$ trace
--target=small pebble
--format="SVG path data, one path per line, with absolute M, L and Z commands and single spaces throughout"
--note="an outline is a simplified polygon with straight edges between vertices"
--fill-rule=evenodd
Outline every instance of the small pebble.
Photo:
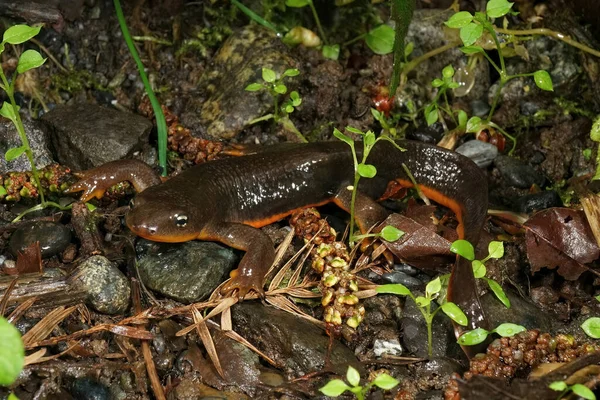
M 563 205 L 561 198 L 555 190 L 548 190 L 540 192 L 526 195 L 516 200 L 515 205 L 515 211 L 523 213 L 529 213 L 553 207 L 562 207 Z
M 466 142 L 457 148 L 456 152 L 461 154 L 469 158 L 477 164 L 481 168 L 485 168 L 489 167 L 498 155 L 498 148 L 492 144 L 480 141 L 481 140 L 471 140 Z
M 99 382 L 91 378 L 87 377 L 83 377 L 75 380 L 72 387 L 71 392 L 74 399 L 83 400 L 111 400 L 110 390 L 106 386 Z
M 388 283 L 401 284 L 409 288 L 417 288 L 422 286 L 422 282 L 418 279 L 399 271 L 393 271 L 395 272 L 387 273 L 382 275 L 383 280 Z
M 383 355 L 397 356 L 401 356 L 403 351 L 402 347 L 399 341 L 394 339 L 395 340 L 386 340 L 376 339 L 374 342 L 373 349 L 375 356 L 380 357 Z
M 14 257 L 17 257 L 18 253 L 23 251 L 28 247 L 39 240 L 42 258 L 49 258 L 62 252 L 69 244 L 71 240 L 71 233 L 68 227 L 61 224 L 49 221 L 33 221 L 20 226 L 11 236 L 9 244 L 9 250 Z
M 494 160 L 494 164 L 508 184 L 510 186 L 523 189 L 528 189 L 534 184 L 540 187 L 543 187 L 546 181 L 545 177 L 539 173 L 532 167 L 515 158 L 507 156 L 501 155 Z

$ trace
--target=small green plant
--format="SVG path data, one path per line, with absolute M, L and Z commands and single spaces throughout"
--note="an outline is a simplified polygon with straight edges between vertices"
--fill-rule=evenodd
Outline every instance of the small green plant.
M 338 397 L 346 391 L 349 391 L 355 395 L 358 400 L 364 400 L 371 389 L 374 386 L 384 390 L 390 390 L 399 384 L 399 381 L 385 373 L 377 375 L 374 380 L 363 386 L 360 385 L 360 374 L 354 367 L 349 366 L 347 371 L 346 378 L 349 385 L 340 379 L 336 379 L 329 381 L 326 385 L 318 390 L 325 395 L 331 397 Z
M 299 75 L 299 69 L 287 69 L 278 77 L 274 70 L 267 68 L 262 68 L 262 78 L 263 82 L 257 82 L 249 84 L 245 89 L 246 91 L 253 92 L 265 90 L 270 94 L 273 99 L 274 105 L 274 112 L 259 118 L 255 119 L 252 123 L 260 122 L 265 120 L 272 119 L 277 122 L 291 113 L 301 104 L 302 100 L 297 91 L 292 91 L 286 101 L 279 106 L 280 96 L 285 95 L 288 90 L 287 86 L 282 81 L 287 77 L 294 77 Z
M 473 330 L 465 332 L 459 337 L 457 341 L 460 345 L 464 345 L 471 346 L 479 344 L 485 341 L 490 334 L 496 333 L 502 337 L 511 337 L 517 334 L 526 330 L 523 326 L 510 323 L 504 323 L 499 325 L 495 330 L 488 331 L 482 328 L 477 328 Z
M 592 180 L 596 180 L 600 179 L 600 115 L 595 120 L 593 124 L 590 132 L 590 136 L 592 140 L 598 144 L 597 154 L 596 159 L 596 172 Z M 591 149 L 589 149 L 589 157 L 591 157 Z
M 24 346 L 21 337 L 20 332 L 10 323 L 4 318 L 0 316 L 0 386 L 10 386 L 17 378 L 24 366 L 25 354 Z
M 442 112 L 449 116 L 457 127 L 461 127 L 463 130 L 466 129 L 467 121 L 467 114 L 464 110 L 453 111 L 450 106 L 447 94 L 448 90 L 459 88 L 459 84 L 453 80 L 455 71 L 452 65 L 448 65 L 442 69 L 442 78 L 437 78 L 432 81 L 431 86 L 438 89 L 437 94 L 430 104 L 424 110 L 425 117 L 428 125 L 431 125 L 438 121 L 444 121 L 443 116 L 439 114 Z M 443 99 L 443 103 L 439 104 L 440 99 Z
M 557 398 L 557 400 L 563 399 L 567 393 L 571 392 L 581 398 L 588 400 L 596 400 L 595 394 L 586 386 L 582 384 L 577 384 L 569 385 L 563 381 L 555 381 L 550 384 L 549 388 L 555 391 L 561 392 Z
M 478 132 L 488 127 L 493 127 L 501 132 L 513 141 L 513 151 L 516 144 L 515 139 L 509 135 L 502 129 L 490 121 L 498 103 L 501 91 L 505 84 L 512 79 L 520 77 L 533 77 L 535 83 L 541 90 L 553 91 L 552 79 L 546 70 L 540 70 L 530 73 L 510 75 L 507 70 L 503 54 L 503 48 L 498 37 L 498 30 L 493 23 L 494 19 L 503 17 L 509 13 L 515 14 L 511 9 L 514 3 L 504 0 L 491 0 L 487 3 L 485 12 L 476 12 L 474 15 L 466 11 L 456 13 L 446 21 L 446 25 L 451 28 L 459 29 L 461 41 L 465 45 L 460 49 L 467 55 L 482 54 L 499 74 L 500 80 L 488 115 L 485 121 L 478 117 L 472 117 L 467 124 L 467 132 Z M 493 41 L 495 50 L 497 50 L 499 59 L 499 65 L 489 56 L 482 46 L 476 44 L 481 39 L 489 38 Z
M 439 295 L 442 289 L 442 284 L 439 277 L 427 283 L 425 291 L 425 296 L 416 296 L 405 286 L 401 284 L 393 284 L 381 285 L 376 289 L 378 293 L 394 294 L 402 296 L 408 296 L 413 300 L 426 321 L 428 336 L 428 353 L 431 358 L 432 354 L 432 323 L 435 316 L 440 310 L 456 323 L 462 326 L 467 326 L 468 320 L 466 316 L 460 308 L 455 304 L 451 302 L 445 301 L 437 308 L 432 313 L 431 304 Z
M 354 165 L 354 179 L 353 186 L 348 188 L 352 191 L 350 217 L 350 234 L 349 236 L 351 245 L 362 238 L 369 236 L 380 236 L 389 241 L 394 241 L 399 239 L 405 233 L 392 226 L 388 226 L 382 229 L 382 233 L 356 236 L 354 234 L 354 222 L 356 195 L 359 182 L 361 178 L 372 178 L 376 176 L 377 170 L 374 165 L 366 163 L 369 154 L 375 145 L 380 141 L 385 140 L 391 142 L 399 151 L 407 151 L 395 143 L 389 136 L 380 136 L 376 138 L 373 131 L 362 132 L 358 129 L 351 127 L 346 127 L 346 131 L 359 135 L 363 137 L 363 149 L 361 162 L 359 164 L 354 140 L 337 129 L 334 129 L 334 136 L 350 146 L 352 153 Z
M 487 271 L 485 266 L 485 262 L 492 258 L 497 259 L 502 258 L 504 254 L 504 249 L 503 242 L 497 241 L 491 241 L 488 246 L 488 256 L 481 260 L 476 260 L 473 246 L 470 242 L 461 239 L 452 243 L 450 250 L 455 253 L 472 262 L 473 271 L 475 278 L 484 280 L 498 299 L 500 301 L 508 308 L 510 308 L 510 301 L 499 283 L 492 279 L 485 277 Z
M 159 102 L 155 95 L 148 78 L 145 72 L 145 68 L 140 58 L 128 29 L 124 15 L 119 0 L 113 0 L 117 16 L 122 33 L 130 53 L 136 64 L 138 71 L 154 113 L 157 127 L 158 145 L 158 157 L 162 176 L 167 176 L 167 132 L 166 121 Z
M 600 317 L 592 317 L 587 319 L 582 323 L 581 327 L 586 334 L 590 337 L 594 339 L 600 339 Z M 596 300 L 600 302 L 600 295 L 595 297 Z

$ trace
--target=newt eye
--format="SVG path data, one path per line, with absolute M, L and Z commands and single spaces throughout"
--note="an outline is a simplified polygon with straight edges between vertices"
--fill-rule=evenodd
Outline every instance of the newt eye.
M 180 227 L 184 227 L 187 225 L 188 217 L 185 215 L 176 215 L 175 217 L 176 221 L 175 221 L 177 226 Z

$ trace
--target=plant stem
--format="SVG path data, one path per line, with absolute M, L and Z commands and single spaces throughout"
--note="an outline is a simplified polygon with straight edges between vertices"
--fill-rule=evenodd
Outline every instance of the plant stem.
M 521 35 L 538 35 L 549 36 L 562 41 L 572 46 L 600 58 L 600 52 L 574 40 L 569 37 L 568 35 L 548 29 L 544 28 L 524 30 L 515 30 L 507 29 L 495 28 L 496 31 L 503 34 L 518 36 Z
M 237 0 L 231 0 L 232 4 L 236 6 L 245 14 L 251 19 L 263 26 L 271 30 L 280 35 L 275 26 L 248 8 Z
M 5 75 L 0 67 L 0 77 L 4 86 L 15 115 L 15 126 L 20 137 L 22 143 L 25 148 L 25 153 L 30 163 L 33 177 L 37 187 L 41 203 L 44 206 L 45 202 L 44 192 L 39 177 L 39 175 L 27 136 L 25 133 L 24 128 L 16 102 L 14 96 L 14 85 L 15 79 L 9 84 Z
M 324 32 L 319 19 L 316 9 L 312 0 L 309 0 L 309 5 L 312 11 L 313 15 L 314 18 L 319 31 L 319 33 L 322 39 L 324 44 L 327 44 L 327 39 Z
M 167 136 L 166 121 L 159 102 L 155 95 L 151 85 L 145 72 L 144 66 L 137 51 L 128 29 L 124 15 L 119 0 L 113 0 L 120 27 L 125 41 L 133 59 L 137 65 L 138 71 L 153 109 L 156 121 L 158 134 L 158 154 L 160 167 L 162 176 L 167 176 L 167 163 L 166 159 L 167 145 Z
M 341 47 L 345 47 L 362 39 L 368 35 L 368 33 L 364 33 L 346 42 L 342 43 Z
M 354 154 L 355 164 L 355 173 L 353 186 L 351 200 L 350 230 L 349 241 L 352 247 L 354 243 L 354 228 L 355 222 L 354 220 L 356 195 L 357 191 L 357 187 L 360 179 L 360 175 L 357 171 L 357 167 L 358 163 Z
M 492 105 L 488 114 L 487 120 L 490 122 L 498 102 L 501 92 L 502 89 L 505 83 L 505 82 L 502 75 L 501 76 L 499 86 L 494 97 L 494 99 Z

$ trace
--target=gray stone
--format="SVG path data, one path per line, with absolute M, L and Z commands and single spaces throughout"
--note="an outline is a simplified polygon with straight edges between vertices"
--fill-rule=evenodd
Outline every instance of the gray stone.
M 152 123 L 144 117 L 137 115 L 89 104 L 78 104 L 58 107 L 43 116 L 42 121 L 47 125 L 53 150 L 58 161 L 76 170 L 86 170 L 103 164 L 112 161 L 130 156 L 141 148 L 146 141 L 152 127 Z
M 480 141 L 481 140 L 472 140 L 466 142 L 457 148 L 456 152 L 461 154 L 469 158 L 477 164 L 481 168 L 486 168 L 491 165 L 493 161 L 498 155 L 498 148 L 492 144 Z
M 89 377 L 83 377 L 75 380 L 72 385 L 71 394 L 75 399 L 84 400 L 111 400 L 110 389 L 103 384 L 96 380 Z
M 511 309 L 507 308 L 497 299 L 493 293 L 487 293 L 480 298 L 481 304 L 492 327 L 495 327 L 503 323 L 512 323 L 524 326 L 528 329 L 538 329 L 543 332 L 553 332 L 557 327 L 557 323 L 555 318 L 537 307 L 530 301 L 522 297 L 515 294 L 509 290 L 504 291 L 511 302 Z
M 16 257 L 18 252 L 22 252 L 28 247 L 36 242 L 40 243 L 41 254 L 43 258 L 49 258 L 62 252 L 71 241 L 71 233 L 68 227 L 61 224 L 49 221 L 35 221 L 26 223 L 15 230 L 10 239 L 9 244 L 9 249 L 12 255 Z
M 532 167 L 515 158 L 507 156 L 501 155 L 495 158 L 494 163 L 495 167 L 497 168 L 508 185 L 514 187 L 522 189 L 527 189 L 535 184 L 543 188 L 546 179 L 543 175 L 539 173 Z
M 7 162 L 4 156 L 9 149 L 22 146 L 22 142 L 13 123 L 5 119 L 0 119 L 0 174 L 4 174 L 11 171 L 18 172 L 31 171 L 31 166 L 27 158 L 24 154 L 11 162 Z M 39 122 L 21 114 L 22 121 L 34 158 L 37 169 L 41 169 L 54 162 L 48 144 L 46 134 L 40 126 Z
M 405 273 L 398 271 L 394 271 L 392 272 L 383 274 L 382 277 L 385 283 L 400 284 L 412 289 L 422 287 L 424 283 L 420 280 Z
M 115 265 L 103 256 L 97 255 L 89 258 L 80 264 L 77 270 L 72 276 L 72 284 L 88 293 L 87 301 L 93 308 L 102 313 L 109 314 L 121 314 L 125 312 L 129 306 L 131 289 L 128 280 L 120 270 Z
M 147 287 L 166 296 L 185 303 L 190 303 L 202 300 L 209 296 L 213 290 L 227 278 L 230 271 L 234 268 L 237 258 L 232 249 L 215 243 L 195 241 L 177 244 L 158 243 L 140 239 L 136 247 L 139 258 L 138 266 L 141 279 Z
M 381 357 L 382 355 L 401 356 L 403 350 L 401 345 L 398 340 L 387 340 L 375 339 L 373 346 L 373 351 L 376 357 Z
M 232 307 L 234 330 L 256 346 L 279 365 L 282 365 L 287 374 L 295 377 L 302 376 L 308 373 L 322 370 L 328 351 L 329 339 L 319 327 L 303 319 L 286 312 L 255 302 L 243 302 Z M 329 359 L 334 372 L 341 375 L 345 374 L 349 365 L 360 371 L 364 371 L 364 367 L 359 363 L 351 350 L 334 340 Z

